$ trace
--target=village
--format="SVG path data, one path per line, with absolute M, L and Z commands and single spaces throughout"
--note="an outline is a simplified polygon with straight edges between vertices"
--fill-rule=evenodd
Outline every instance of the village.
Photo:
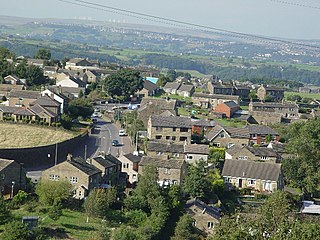
M 18 70 L 21 65 L 41 69 L 44 81 L 39 84 L 30 84 L 30 79 L 18 78 L 16 70 L 4 77 L 0 89 L 0 124 L 9 124 L 23 130 L 27 125 L 35 128 L 69 131 L 77 131 L 75 139 L 45 144 L 19 148 L 15 145 L 3 147 L 8 137 L 0 138 L 0 188 L 5 200 L 13 202 L 23 193 L 34 194 L 34 188 L 42 201 L 39 188 L 47 183 L 54 189 L 57 182 L 67 182 L 70 196 L 80 204 L 84 204 L 84 215 L 97 218 L 105 216 L 96 209 L 92 210 L 87 205 L 94 202 L 94 196 L 98 197 L 100 190 L 116 194 L 107 208 L 122 205 L 133 211 L 140 211 L 143 226 L 148 218 L 152 224 L 154 211 L 150 198 L 163 198 L 158 204 L 169 201 L 171 189 L 175 189 L 179 204 L 170 210 L 158 229 L 149 230 L 153 240 L 163 229 L 169 215 L 185 213 L 191 217 L 191 221 L 199 236 L 210 238 L 214 236 L 222 219 L 243 207 L 258 208 L 274 194 L 287 193 L 296 200 L 294 213 L 319 220 L 320 209 L 319 200 L 319 183 L 314 180 L 315 186 L 305 186 L 288 175 L 288 159 L 297 158 L 300 152 L 290 150 L 291 142 L 300 141 L 297 136 L 289 135 L 291 126 L 303 127 L 308 124 L 317 123 L 320 101 L 315 98 L 289 100 L 285 95 L 285 91 L 296 92 L 294 96 L 299 96 L 299 92 L 312 91 L 306 87 L 294 90 L 279 86 L 238 81 L 225 81 L 217 76 L 211 75 L 199 78 L 186 74 L 170 77 L 154 67 L 126 67 L 102 64 L 98 61 L 80 58 L 69 59 L 53 66 L 46 66 L 47 60 L 21 57 L 6 59 Z M 41 225 L 42 218 L 30 212 L 26 212 L 24 223 Z M 57 202 L 53 198 L 51 205 L 61 210 L 63 201 Z M 118 221 L 119 235 L 126 229 Z M 138 191 L 145 198 L 146 204 L 139 200 Z M 136 225 L 127 223 L 128 230 Z M 158 184 L 155 191 L 152 179 Z M 243 214 L 249 214 L 251 210 L 243 210 Z M 151 196 L 146 192 L 149 185 Z M 142 191 L 142 183 L 147 188 Z M 68 198 L 56 195 L 63 200 Z M 110 197 L 101 193 L 106 199 Z M 93 138 L 95 143 L 90 145 Z

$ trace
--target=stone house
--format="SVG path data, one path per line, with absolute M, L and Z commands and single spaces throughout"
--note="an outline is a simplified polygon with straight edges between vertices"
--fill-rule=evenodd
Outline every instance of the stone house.
M 141 102 L 140 107 L 138 110 L 138 118 L 143 122 L 145 127 L 147 127 L 150 116 L 155 115 L 160 115 L 165 112 L 169 112 L 174 116 L 178 115 L 177 114 L 177 101 L 172 99 L 169 100 L 167 99 L 156 98 L 144 97 Z
M 237 104 L 239 104 L 239 96 L 231 95 L 214 94 L 198 93 L 194 93 L 192 96 L 192 100 L 194 104 L 195 105 L 205 109 L 215 109 L 216 106 L 224 102 L 232 101 L 236 103 Z
M 248 129 L 244 128 L 222 127 L 224 126 L 216 125 L 218 126 L 214 127 L 211 131 L 206 134 L 206 137 L 211 144 L 216 147 L 230 148 L 231 147 L 236 145 L 239 146 L 245 146 L 249 144 L 249 137 L 250 137 Z
M 200 144 L 185 144 L 184 146 L 184 150 L 185 158 L 186 162 L 191 164 L 195 164 L 200 161 L 208 162 L 209 151 L 209 147 L 208 145 Z
M 249 112 L 255 120 L 259 123 L 264 125 L 291 121 L 292 120 L 296 120 L 300 118 L 299 110 L 299 106 L 296 104 L 290 103 L 258 102 L 250 102 L 249 105 Z
M 221 209 L 214 206 L 210 206 L 198 199 L 191 199 L 186 202 L 186 204 L 185 208 L 188 214 L 192 217 L 194 221 L 194 225 L 198 230 L 207 235 L 209 235 L 213 233 L 215 228 L 219 223 L 221 218 Z
M 170 140 L 174 142 L 183 144 L 184 142 L 191 143 L 191 136 L 192 124 L 190 118 L 174 116 L 163 116 L 160 115 L 156 116 L 150 116 L 148 123 L 148 129 L 147 127 L 148 135 L 148 139 L 152 140 L 156 139 L 157 140 Z
M 99 77 L 97 73 L 94 71 L 87 70 L 84 74 L 82 79 L 83 81 L 84 82 L 88 84 L 89 83 L 97 83 L 99 81 Z
M 31 103 L 38 99 L 41 95 L 42 94 L 38 91 L 22 90 L 15 90 L 15 89 L 11 91 L 10 92 L 8 97 L 9 101 L 9 106 L 12 107 L 30 107 L 30 103 Z
M 228 118 L 231 118 L 235 112 L 236 112 L 240 109 L 240 105 L 236 103 L 233 101 L 228 101 L 221 103 L 215 106 L 214 112 L 223 114 L 224 115 Z
M 160 158 L 153 158 L 145 156 L 140 160 L 139 167 L 138 171 L 140 175 L 143 175 L 143 171 L 146 166 L 153 166 L 157 168 L 158 174 L 158 182 L 161 187 L 164 187 L 177 184 L 178 185 L 182 184 L 187 172 L 187 166 L 185 160 L 171 159 L 164 160 Z
M 28 66 L 37 66 L 41 68 L 45 67 L 44 66 L 44 62 L 46 61 L 42 59 L 38 59 L 28 58 L 27 61 Z
M 192 134 L 204 135 L 211 130 L 216 126 L 218 125 L 218 123 L 212 120 L 201 119 L 197 119 L 197 120 L 192 119 Z
M 64 87 L 81 88 L 86 88 L 86 83 L 81 80 L 78 78 L 73 77 L 69 76 L 61 80 L 58 80 L 57 78 L 56 85 L 59 86 Z
M 143 89 L 142 89 L 138 92 L 136 93 L 137 97 L 141 99 L 141 98 L 145 97 L 152 96 L 156 95 L 159 90 L 159 88 L 157 84 L 150 82 L 152 81 L 144 80 Z
M 121 162 L 111 154 L 106 155 L 104 154 L 100 154 L 99 156 L 87 159 L 87 163 L 94 166 L 102 172 L 101 177 L 100 183 L 103 184 L 107 184 L 113 186 L 117 183 L 119 182 L 120 175 L 121 171 Z
M 121 156 L 118 158 L 122 165 L 122 172 L 127 174 L 127 183 L 132 184 L 138 181 L 138 171 L 139 163 L 141 160 L 141 156 L 132 154 L 130 153 L 131 154 L 126 154 Z
M 261 192 L 274 192 L 279 189 L 283 189 L 284 185 L 281 170 L 281 164 L 263 162 L 234 160 L 226 159 L 224 165 L 222 174 L 224 181 L 229 187 L 244 188 L 251 188 L 256 191 Z
M 43 70 L 44 74 L 44 76 L 48 77 L 50 79 L 55 79 L 57 78 L 58 70 L 59 68 L 56 66 L 45 66 Z
M 102 171 L 96 167 L 88 163 L 84 160 L 80 158 L 73 158 L 69 154 L 67 160 L 52 167 L 42 172 L 41 180 L 61 181 L 65 180 L 70 182 L 73 187 L 73 197 L 78 199 L 82 199 L 86 197 L 92 189 L 98 187 L 100 182 Z
M 22 165 L 17 162 L 13 160 L 4 159 L 0 159 L 0 194 L 1 194 L 6 198 L 12 197 L 12 190 L 14 195 L 16 192 L 17 194 L 18 190 L 25 190 L 27 182 L 26 177 L 26 172 Z
M 89 61 L 87 59 L 79 58 L 73 58 L 66 62 L 65 70 L 66 69 L 76 70 L 81 69 L 87 69 L 91 67 L 92 67 L 93 64 Z
M 4 97 L 8 98 L 9 97 L 9 93 L 13 90 L 25 90 L 25 86 L 23 85 L 18 85 L 4 84 L 0 84 L 0 99 L 2 99 Z
M 257 125 L 249 125 L 244 128 L 247 129 L 249 133 L 249 140 L 251 144 L 259 144 L 267 143 L 267 139 L 266 139 L 268 135 L 270 136 L 272 140 L 279 141 L 280 137 L 278 133 L 270 127 L 269 126 Z
M 181 84 L 177 90 L 177 94 L 180 96 L 185 97 L 190 97 L 195 91 L 195 89 L 193 85 Z
M 47 89 L 41 92 L 42 97 L 43 96 L 48 96 L 52 99 L 53 99 L 59 103 L 60 103 L 60 114 L 63 114 L 66 109 L 67 111 L 68 105 L 68 99 L 65 95 L 58 92 L 56 92 L 51 89 Z
M 276 152 L 273 149 L 264 147 L 238 146 L 234 146 L 225 150 L 225 159 L 238 160 L 260 161 L 267 162 L 279 163 L 281 159 L 280 155 Z
M 208 88 L 210 94 L 215 94 L 230 95 L 234 95 L 234 87 L 231 82 L 226 83 L 220 80 L 217 82 L 211 82 L 213 81 L 208 82 L 207 88 Z
M 4 78 L 4 82 L 5 84 L 16 85 L 26 85 L 26 81 L 25 79 L 21 79 L 15 75 L 9 75 L 5 77 Z
M 282 88 L 280 88 L 272 86 L 266 86 L 262 84 L 257 90 L 257 96 L 259 100 L 264 101 L 269 97 L 273 101 L 281 101 L 283 98 L 284 100 L 284 91 L 286 91 Z
M 59 102 L 47 95 L 42 95 L 44 96 L 41 96 L 36 100 L 34 102 L 30 103 L 30 107 L 32 107 L 36 105 L 39 105 L 52 113 L 56 115 L 60 115 L 61 111 L 61 106 L 60 102 Z
M 152 141 L 148 141 L 147 146 L 147 155 L 150 157 L 156 157 L 164 159 L 171 159 L 171 158 L 184 160 L 185 156 L 184 151 L 184 146 L 181 144 L 177 144 L 177 143 L 165 140 L 154 140 Z
M 179 88 L 181 85 L 181 83 L 173 82 L 167 82 L 163 88 L 164 91 L 169 94 L 177 94 L 177 92 Z

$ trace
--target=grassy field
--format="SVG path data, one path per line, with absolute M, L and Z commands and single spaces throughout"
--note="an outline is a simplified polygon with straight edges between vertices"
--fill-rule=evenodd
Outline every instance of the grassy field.
M 71 138 L 75 136 L 75 132 L 61 130 L 59 129 L 57 130 L 53 128 L 36 126 L 24 124 L 16 124 L 0 123 L 0 148 L 20 148 L 42 146 L 52 144 L 66 140 Z
M 298 95 L 302 97 L 303 98 L 319 99 L 320 99 L 320 94 L 314 93 L 307 93 L 291 92 L 285 92 L 284 95 L 286 99 L 289 96 L 294 95 Z

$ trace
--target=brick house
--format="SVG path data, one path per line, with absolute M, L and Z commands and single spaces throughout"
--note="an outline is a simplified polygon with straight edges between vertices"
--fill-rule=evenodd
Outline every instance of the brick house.
M 158 174 L 158 181 L 159 185 L 164 187 L 166 186 L 178 184 L 179 185 L 182 183 L 186 175 L 187 169 L 186 163 L 184 160 L 170 159 L 164 160 L 160 158 L 153 158 L 145 156 L 140 160 L 139 167 L 138 171 L 140 175 L 143 175 L 143 171 L 144 167 L 149 166 L 153 166 L 157 168 Z
M 156 139 L 157 140 L 170 140 L 177 143 L 191 142 L 191 136 L 192 124 L 190 118 L 174 116 L 163 116 L 160 115 L 156 116 L 150 116 L 148 123 L 148 129 L 147 127 L 148 135 L 148 139 L 152 140 Z
M 227 118 L 231 118 L 235 112 L 236 112 L 240 109 L 240 105 L 236 103 L 233 101 L 227 101 L 222 103 L 221 103 L 216 106 L 214 112 L 219 113 L 220 113 L 224 114 Z
M 280 155 L 275 151 L 273 149 L 264 147 L 238 146 L 234 146 L 225 150 L 225 159 L 238 160 L 260 161 L 268 162 L 279 163 L 281 159 Z
M 270 124 L 292 121 L 296 120 L 300 118 L 299 110 L 299 106 L 296 104 L 290 103 L 258 102 L 250 102 L 249 105 L 249 111 L 252 116 L 258 123 L 266 125 L 266 124 Z
M 281 164 L 261 162 L 251 161 L 232 160 L 228 159 L 229 160 L 225 160 L 224 166 L 222 171 L 222 175 L 226 184 L 230 187 L 243 188 L 251 188 L 256 191 L 261 192 L 274 192 L 279 189 L 283 189 L 284 185 L 281 170 Z
M 96 167 L 90 164 L 83 159 L 79 158 L 74 158 L 69 154 L 67 160 L 52 167 L 42 172 L 41 179 L 54 181 L 67 180 L 72 184 L 73 188 L 73 197 L 78 199 L 82 199 L 86 197 L 93 188 L 98 187 L 100 182 L 102 171 Z
M 12 189 L 14 194 L 18 192 L 18 190 L 25 190 L 26 188 L 27 181 L 26 180 L 26 172 L 22 165 L 17 162 L 13 160 L 4 159 L 0 159 L 0 194 L 2 194 L 6 198 L 13 197 L 11 196 L 12 192 Z
M 280 137 L 278 133 L 270 127 L 269 126 L 257 125 L 249 125 L 244 128 L 248 130 L 250 138 L 249 139 L 250 143 L 255 144 L 259 144 L 259 145 L 267 142 L 267 141 L 266 137 L 269 135 L 271 136 L 272 140 L 279 141 Z
M 215 225 L 216 227 L 219 223 L 221 218 L 221 209 L 214 206 L 210 206 L 198 199 L 191 199 L 186 202 L 186 204 L 185 208 L 188 214 L 190 214 L 194 221 L 194 226 L 203 233 L 207 235 L 211 235 L 214 231 Z
M 131 184 L 138 181 L 138 171 L 139 163 L 141 160 L 141 156 L 129 153 L 121 156 L 117 159 L 121 162 L 122 166 L 122 172 L 127 174 L 127 182 Z
M 220 125 L 218 125 L 205 135 L 207 136 L 206 137 L 210 143 L 214 146 L 218 147 L 229 148 L 235 145 L 240 146 L 244 146 L 249 144 L 249 130 L 245 128 L 224 127 Z

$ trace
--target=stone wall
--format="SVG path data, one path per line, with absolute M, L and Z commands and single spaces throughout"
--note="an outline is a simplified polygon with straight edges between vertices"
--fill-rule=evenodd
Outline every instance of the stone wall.
M 0 158 L 16 160 L 19 163 L 23 163 L 24 168 L 29 169 L 27 170 L 34 169 L 40 169 L 40 168 L 53 166 L 55 164 L 55 160 L 56 146 L 57 148 L 57 163 L 65 161 L 68 153 L 72 153 L 75 149 L 81 147 L 84 143 L 88 136 L 88 132 L 86 132 L 73 138 L 59 143 L 50 145 L 31 148 L 18 148 L 4 149 L 0 149 Z

